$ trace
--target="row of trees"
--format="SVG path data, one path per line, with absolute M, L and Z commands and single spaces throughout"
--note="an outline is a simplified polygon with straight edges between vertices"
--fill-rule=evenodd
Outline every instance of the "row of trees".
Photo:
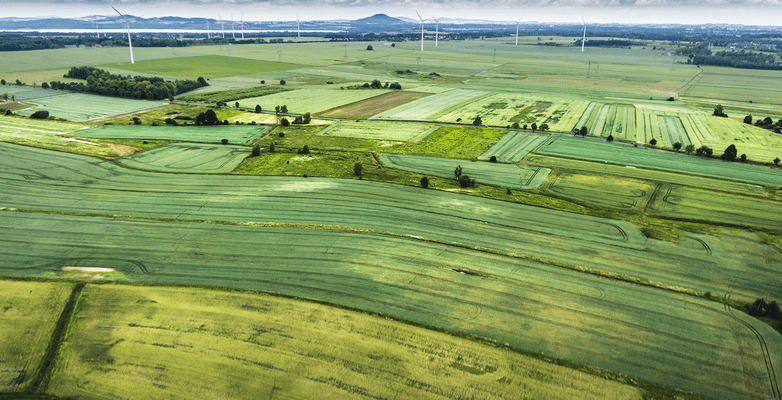
M 744 50 L 736 51 L 719 51 L 714 53 L 703 44 L 695 47 L 680 48 L 676 53 L 680 55 L 685 55 L 688 57 L 687 64 L 700 65 L 707 65 L 728 67 L 749 69 L 782 70 L 782 66 L 779 65 L 776 55 Z
M 63 82 L 55 81 L 41 85 L 44 89 L 48 88 L 81 92 L 86 92 L 109 96 L 139 99 L 159 100 L 164 99 L 173 100 L 174 96 L 208 85 L 205 79 L 200 76 L 197 81 L 187 80 L 166 81 L 160 77 L 126 76 L 112 74 L 101 69 L 90 67 L 72 67 L 64 77 L 85 80 L 87 84 L 80 82 Z

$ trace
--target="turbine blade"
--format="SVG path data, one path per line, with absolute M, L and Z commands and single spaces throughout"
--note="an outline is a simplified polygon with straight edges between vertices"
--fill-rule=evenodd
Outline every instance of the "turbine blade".
M 423 21 L 423 20 L 418 12 L 416 10 L 416 13 L 421 21 L 422 23 Z
M 115 11 L 116 12 L 127 22 L 127 20 L 117 9 L 112 6 L 111 6 Z

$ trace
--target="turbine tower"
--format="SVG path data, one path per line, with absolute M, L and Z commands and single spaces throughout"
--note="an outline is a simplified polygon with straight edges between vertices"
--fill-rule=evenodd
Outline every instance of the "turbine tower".
M 98 25 L 97 21 L 96 16 L 93 16 L 96 28 L 97 38 L 100 38 L 100 34 Z
M 241 31 L 241 39 L 244 40 L 244 36 L 243 21 L 243 12 L 240 19 Z
M 439 27 L 439 20 L 432 16 L 432 17 L 436 23 L 436 48 L 438 45 Z
M 210 30 L 209 19 L 206 20 L 207 24 L 207 38 L 211 38 L 210 34 Z
M 235 24 L 233 19 L 233 15 L 231 12 L 231 21 L 232 37 L 235 41 Z
M 517 21 L 516 38 L 516 40 L 515 45 L 518 46 L 519 27 L 519 25 L 520 21 Z
M 133 52 L 132 50 L 131 35 L 129 29 L 129 22 L 117 9 L 112 6 L 113 9 L 122 17 L 125 22 L 125 26 L 128 37 L 130 56 L 131 64 L 134 64 Z
M 220 20 L 219 22 L 221 26 L 221 34 L 223 39 L 225 38 L 224 31 L 224 22 L 219 14 L 218 15 L 218 16 Z
M 424 21 L 421 17 L 419 13 L 416 11 L 417 14 L 421 22 L 421 51 L 425 50 L 424 49 L 423 45 L 424 37 Z
M 300 21 L 298 15 L 296 15 L 297 21 L 297 38 L 300 38 Z
M 584 20 L 582 16 L 583 29 L 582 46 L 581 52 L 582 51 L 583 53 L 585 44 L 585 39 L 586 25 Z

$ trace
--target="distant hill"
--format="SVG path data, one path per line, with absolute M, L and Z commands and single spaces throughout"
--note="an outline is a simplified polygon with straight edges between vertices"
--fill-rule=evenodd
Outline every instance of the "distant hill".
M 397 18 L 391 17 L 385 14 L 375 14 L 375 15 L 357 20 L 351 21 L 351 28 L 354 30 L 373 32 L 382 31 L 396 31 L 413 28 L 415 25 Z

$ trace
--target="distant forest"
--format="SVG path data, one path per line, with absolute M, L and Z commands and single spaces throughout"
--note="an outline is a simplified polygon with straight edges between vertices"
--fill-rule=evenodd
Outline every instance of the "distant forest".
M 69 46 L 102 47 L 125 47 L 129 45 L 127 39 L 106 37 L 101 38 L 84 36 L 80 37 L 58 37 L 42 38 L 5 34 L 0 36 L 0 51 L 20 51 L 65 48 Z M 244 43 L 248 44 L 259 43 L 267 43 L 266 39 L 258 38 L 239 40 L 216 38 L 193 40 L 185 40 L 166 38 L 152 38 L 134 37 L 131 44 L 135 47 L 185 47 L 203 45 L 215 45 L 233 43 Z M 281 39 L 268 41 L 270 43 L 281 42 Z
M 775 54 L 770 54 L 743 50 L 719 51 L 714 53 L 710 50 L 705 43 L 700 45 L 692 47 L 681 48 L 676 51 L 677 55 L 688 56 L 687 64 L 718 66 L 749 69 L 782 70 L 782 66 L 779 63 Z
M 587 47 L 628 47 L 633 45 L 632 40 L 621 40 L 615 39 L 601 40 L 597 40 L 587 39 L 584 46 Z M 581 47 L 582 40 L 579 39 L 574 42 L 575 47 Z
M 92 93 L 117 97 L 154 100 L 171 99 L 176 95 L 190 91 L 209 84 L 200 76 L 197 81 L 187 80 L 166 81 L 162 78 L 137 76 L 133 77 L 111 74 L 101 69 L 90 67 L 72 67 L 64 77 L 86 80 L 86 84 L 73 82 L 65 83 L 57 81 L 42 84 L 42 88 L 48 88 Z

